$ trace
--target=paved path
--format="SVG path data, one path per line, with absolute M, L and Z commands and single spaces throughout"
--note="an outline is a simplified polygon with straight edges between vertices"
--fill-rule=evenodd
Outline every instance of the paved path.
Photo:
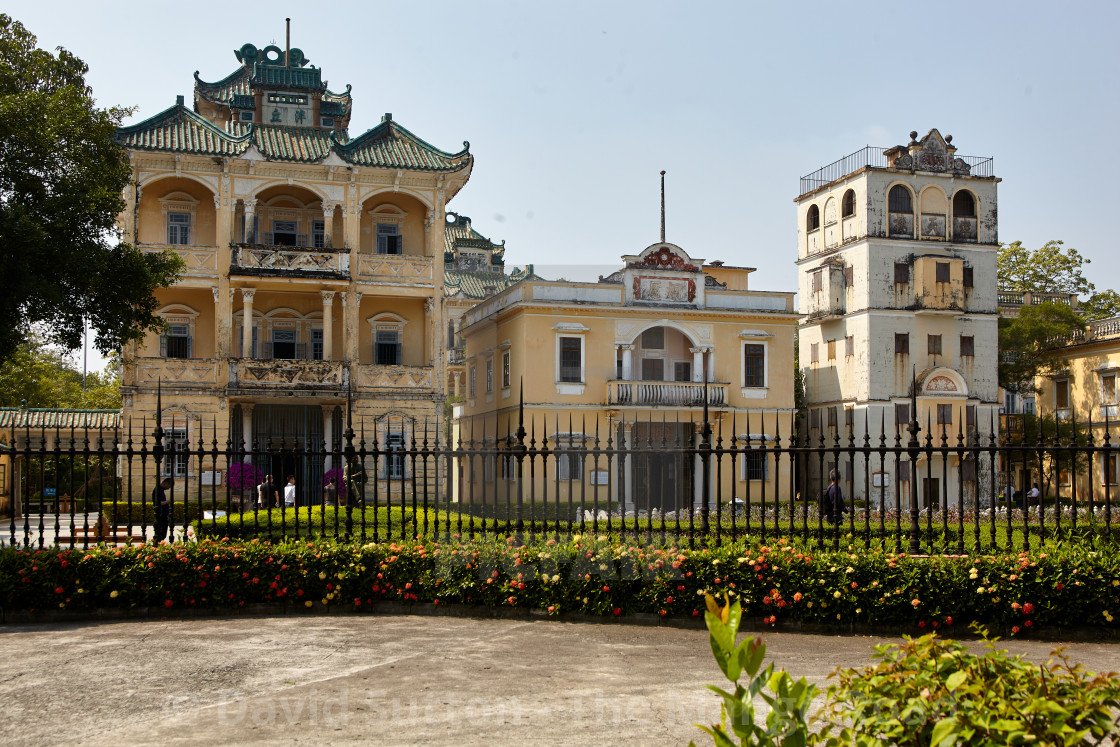
M 282 617 L 0 626 L 0 732 L 6 745 L 78 743 L 90 745 L 169 744 L 341 743 L 412 744 L 682 744 L 703 735 L 690 724 L 718 718 L 718 699 L 703 686 L 720 680 L 703 631 L 621 625 L 399 616 Z M 783 634 L 765 635 L 771 657 L 792 673 L 822 683 L 835 666 L 866 665 L 873 646 L 887 639 Z M 1075 659 L 1097 670 L 1120 670 L 1120 645 L 1079 643 L 1069 648 Z M 1052 644 L 1011 642 L 1007 647 L 1044 661 Z

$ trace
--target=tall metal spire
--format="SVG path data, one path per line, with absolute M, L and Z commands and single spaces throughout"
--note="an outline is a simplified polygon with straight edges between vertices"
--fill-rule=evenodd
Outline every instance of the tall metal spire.
M 666 239 L 665 220 L 665 177 L 666 171 L 662 170 L 660 173 L 661 177 L 661 211 L 660 234 L 660 239 L 661 243 L 665 243 Z

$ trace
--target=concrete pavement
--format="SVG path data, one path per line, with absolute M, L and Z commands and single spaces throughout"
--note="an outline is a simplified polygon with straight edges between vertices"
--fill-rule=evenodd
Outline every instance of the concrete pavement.
M 7 745 L 34 745 L 73 742 L 87 745 L 313 743 L 428 744 L 681 744 L 705 736 L 691 724 L 718 719 L 718 699 L 703 687 L 723 678 L 711 657 L 706 631 L 610 624 L 376 615 L 238 618 L 73 623 L 0 626 L 0 730 Z M 889 639 L 770 633 L 764 636 L 769 657 L 794 674 L 822 684 L 835 667 L 869 664 L 873 646 Z M 1073 658 L 1096 670 L 1120 670 L 1120 646 L 1077 642 L 1070 647 Z M 1005 647 L 1044 661 L 1054 644 L 1013 641 Z

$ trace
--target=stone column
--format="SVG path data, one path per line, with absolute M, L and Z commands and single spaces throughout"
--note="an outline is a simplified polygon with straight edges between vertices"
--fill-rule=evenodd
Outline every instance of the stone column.
M 359 312 L 362 293 L 358 291 L 352 291 L 343 295 L 344 333 L 344 359 L 353 364 L 359 364 Z
M 241 289 L 243 304 L 243 327 L 241 357 L 247 359 L 252 358 L 252 339 L 253 319 L 252 314 L 255 289 L 245 288 Z
M 245 462 L 252 462 L 252 450 L 253 446 L 252 431 L 252 418 L 253 404 L 241 403 L 242 419 L 243 445 L 245 452 Z
M 452 374 L 453 383 L 452 390 L 453 395 L 457 397 L 461 395 L 461 371 L 453 371 Z
M 243 243 L 257 243 L 257 239 L 255 223 L 255 209 L 257 201 L 255 198 L 244 198 L 243 200 L 245 221 L 244 230 L 242 238 Z
M 707 371 L 707 380 L 710 384 L 715 381 L 714 374 L 714 360 L 713 362 L 714 348 L 711 346 L 707 346 L 703 349 L 706 355 Z
M 632 381 L 632 353 L 634 346 L 633 344 L 624 344 L 618 346 L 622 353 L 622 380 L 627 381 Z
M 323 202 L 322 206 L 324 225 L 324 247 L 329 248 L 333 247 L 333 225 L 334 213 L 336 205 L 332 202 Z
M 335 291 L 322 291 L 321 296 L 323 303 L 323 357 L 324 361 L 328 361 L 333 360 L 333 302 L 335 295 Z
M 333 440 L 333 418 L 335 407 L 334 405 L 322 405 L 323 419 L 324 447 L 325 450 L 324 465 L 324 472 L 331 470 L 333 466 L 333 462 L 332 451 L 334 447 Z
M 693 355 L 693 362 L 692 381 L 695 383 L 703 383 L 704 355 L 704 348 L 700 347 L 690 347 L 689 350 Z

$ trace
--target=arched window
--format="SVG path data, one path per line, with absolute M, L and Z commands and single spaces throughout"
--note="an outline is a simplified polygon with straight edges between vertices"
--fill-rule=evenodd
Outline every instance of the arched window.
M 888 193 L 888 218 L 889 236 L 903 238 L 913 238 L 914 232 L 913 200 L 910 191 L 902 185 L 895 185 Z
M 849 189 L 844 194 L 842 202 L 842 218 L 854 217 L 856 210 L 856 197 L 854 191 Z
M 960 190 L 954 195 L 953 202 L 953 212 L 955 217 L 964 218 L 976 218 L 975 200 L 970 192 L 964 190 Z
M 896 185 L 889 191 L 889 211 L 893 213 L 913 213 L 911 193 L 906 188 L 900 185 Z
M 978 227 L 976 203 L 975 197 L 969 191 L 962 189 L 953 196 L 953 237 L 955 241 L 972 242 L 978 241 Z
M 814 231 L 820 228 L 820 215 L 818 207 L 815 205 L 811 205 L 807 215 L 807 221 L 806 225 L 807 231 Z

